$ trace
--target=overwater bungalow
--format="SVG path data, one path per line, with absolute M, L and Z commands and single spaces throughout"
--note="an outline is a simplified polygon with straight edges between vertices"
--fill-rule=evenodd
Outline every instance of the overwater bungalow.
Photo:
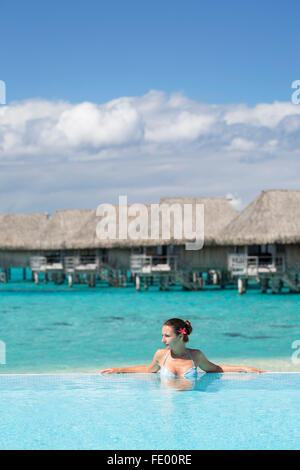
M 265 190 L 239 214 L 226 228 L 217 242 L 226 245 L 232 245 L 232 250 L 228 257 L 228 269 L 238 280 L 239 293 L 245 292 L 248 280 L 255 279 L 260 283 L 262 292 L 266 292 L 269 285 L 273 292 L 280 291 L 284 284 L 290 287 L 290 291 L 300 292 L 300 285 L 298 279 L 300 272 L 300 190 Z
M 34 215 L 23 215 L 28 222 L 31 216 L 36 225 L 32 224 L 32 235 L 28 229 L 27 238 L 22 239 L 22 233 L 18 228 L 19 220 L 12 214 L 10 220 L 11 226 L 10 230 L 19 234 L 19 246 L 11 242 L 9 246 L 4 243 L 4 233 L 9 232 L 9 225 L 4 221 L 2 236 L 2 244 L 3 262 L 0 266 L 5 273 L 4 267 L 17 266 L 30 267 L 37 284 L 41 277 L 46 283 L 49 279 L 59 284 L 67 278 L 70 286 L 75 282 L 87 282 L 91 286 L 95 286 L 97 278 L 116 286 L 124 286 L 133 281 L 139 291 L 142 284 L 145 289 L 151 284 L 157 282 L 161 288 L 167 288 L 171 285 L 178 284 L 187 289 L 199 289 L 203 287 L 203 273 L 207 273 L 206 282 L 210 282 L 210 275 L 215 284 L 224 284 L 227 270 L 227 259 L 230 248 L 217 243 L 218 235 L 236 216 L 237 212 L 226 198 L 164 198 L 154 205 L 129 205 L 124 213 L 124 206 L 114 205 L 107 205 L 108 210 L 113 211 L 113 215 L 103 211 L 102 216 L 95 210 L 59 210 L 51 218 L 44 215 L 39 219 Z M 185 223 L 189 228 L 189 232 L 195 232 L 197 217 L 196 206 L 203 207 L 204 220 L 201 226 L 204 245 L 202 249 L 187 249 L 187 243 L 194 244 L 197 238 L 185 232 Z M 19 260 L 17 264 L 8 264 L 8 260 L 16 246 L 24 248 L 24 262 L 20 257 L 22 252 L 18 252 Z M 99 235 L 99 226 L 101 222 L 106 231 L 111 222 L 116 232 L 108 236 Z M 190 212 L 185 213 L 185 206 L 190 207 Z M 153 213 L 158 209 L 156 219 Z M 179 225 L 182 231 L 178 233 Z
M 57 283 L 64 282 L 65 276 L 68 275 L 70 285 L 73 280 L 73 276 L 79 280 L 79 274 L 96 274 L 97 270 L 97 263 L 95 250 L 90 251 L 85 247 L 81 250 L 73 241 L 77 234 L 85 224 L 91 214 L 96 211 L 91 210 L 58 210 L 48 220 L 40 234 L 39 252 L 38 255 L 31 257 L 31 268 L 34 273 L 35 280 L 38 282 L 40 273 L 44 274 L 44 281 L 53 280 Z
M 194 207 L 198 204 L 204 206 L 204 241 L 203 248 L 198 250 L 186 250 L 185 243 L 189 242 L 184 236 L 182 240 L 174 240 L 175 252 L 179 258 L 182 269 L 190 269 L 193 271 L 199 271 L 216 270 L 222 272 L 227 271 L 227 259 L 230 248 L 222 243 L 219 243 L 220 235 L 228 224 L 240 213 L 234 209 L 229 199 L 223 198 L 164 198 L 160 200 L 160 204 L 164 203 L 171 204 L 178 204 L 182 207 L 186 204 L 190 204 Z M 195 228 L 195 210 L 193 210 L 193 218 L 192 223 Z
M 132 237 L 124 236 L 124 228 L 120 230 L 120 221 L 124 219 L 124 214 L 120 214 L 121 208 L 117 205 L 113 206 L 115 213 L 115 224 L 116 228 L 114 236 L 100 239 L 97 235 L 97 226 L 102 219 L 94 212 L 90 214 L 86 222 L 72 240 L 73 248 L 101 249 L 106 258 L 106 265 L 101 268 L 110 269 L 111 284 L 122 285 L 127 283 L 126 276 L 127 270 L 135 280 L 138 291 L 142 283 L 145 288 L 156 279 L 162 289 L 171 284 L 179 284 L 188 289 L 201 288 L 203 284 L 202 276 L 204 272 L 213 274 L 215 283 L 225 280 L 229 247 L 216 244 L 217 236 L 238 213 L 226 198 L 164 198 L 156 205 L 133 205 L 137 215 L 132 215 L 134 211 L 128 210 L 125 216 L 127 229 L 133 226 L 141 225 Z M 181 217 L 181 227 L 185 227 L 183 217 L 190 219 L 186 225 L 195 232 L 196 224 L 196 205 L 202 205 L 204 210 L 204 223 L 203 227 L 204 245 L 202 249 L 191 250 L 187 249 L 186 243 L 195 243 L 195 239 L 186 236 L 183 230 L 178 236 L 178 221 Z M 184 214 L 185 205 L 190 205 L 191 213 Z M 154 210 L 159 209 L 160 215 L 155 219 L 153 215 Z
M 46 225 L 48 220 L 48 214 L 0 214 L 0 257 L 1 279 L 5 283 L 9 277 L 11 268 L 21 268 L 25 269 L 30 266 L 30 261 L 31 257 L 39 253 L 40 245 L 41 233 Z

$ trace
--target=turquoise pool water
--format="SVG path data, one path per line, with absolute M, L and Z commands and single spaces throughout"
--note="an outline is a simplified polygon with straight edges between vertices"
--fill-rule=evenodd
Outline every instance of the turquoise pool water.
M 103 286 L 92 289 L 80 284 L 70 289 L 65 285 L 41 284 L 37 286 L 29 281 L 23 282 L 20 276 L 7 284 L 0 284 L 0 344 L 6 348 L 6 364 L 0 364 L 0 449 L 266 449 L 299 449 L 299 405 L 298 394 L 300 375 L 290 371 L 300 371 L 299 357 L 293 361 L 296 352 L 291 345 L 300 339 L 300 296 L 284 292 L 279 295 L 261 295 L 258 290 L 249 289 L 246 295 L 240 297 L 234 289 L 211 289 L 200 292 L 187 292 L 179 289 L 159 292 L 155 286 L 146 292 L 137 293 L 134 288 L 115 288 Z M 190 320 L 194 328 L 189 345 L 200 349 L 213 361 L 220 364 L 248 365 L 265 368 L 269 371 L 284 371 L 289 373 L 245 374 L 201 374 L 197 380 L 192 382 L 182 379 L 162 382 L 158 374 L 128 374 L 101 376 L 94 372 L 109 366 L 149 364 L 156 349 L 161 347 L 161 326 L 164 321 L 174 315 Z
M 0 285 L 0 340 L 6 344 L 6 364 L 0 364 L 0 373 L 93 372 L 108 366 L 149 364 L 156 349 L 161 347 L 161 326 L 166 319 L 177 316 L 190 320 L 194 329 L 190 339 L 189 347 L 201 349 L 212 360 L 218 363 L 247 365 L 266 368 L 271 371 L 300 371 L 300 365 L 292 361 L 292 354 L 296 352 L 292 347 L 293 342 L 300 340 L 300 295 L 287 293 L 262 295 L 258 290 L 249 289 L 246 295 L 239 296 L 235 289 L 214 289 L 197 292 L 187 292 L 179 289 L 167 292 L 152 288 L 145 292 L 137 293 L 134 288 L 115 288 L 102 286 L 92 289 L 84 285 L 75 286 L 71 289 L 66 285 L 41 284 L 37 286 L 31 282 L 16 281 Z
M 299 449 L 300 443 L 299 415 L 300 409 L 299 395 L 300 377 L 299 373 L 231 374 L 201 374 L 198 379 L 191 382 L 183 379 L 162 382 L 157 374 L 126 374 L 103 376 L 93 374 L 5 375 L 0 376 L 0 413 L 1 417 L 0 432 L 0 449 L 128 449 L 132 450 L 151 449 L 165 450 L 198 449 Z

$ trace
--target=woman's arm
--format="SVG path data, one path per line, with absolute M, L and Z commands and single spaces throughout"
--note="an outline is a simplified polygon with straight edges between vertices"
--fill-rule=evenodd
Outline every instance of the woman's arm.
M 261 373 L 266 371 L 251 367 L 243 366 L 221 365 L 217 365 L 209 361 L 206 357 L 201 351 L 197 351 L 196 358 L 196 362 L 199 367 L 206 372 L 214 373 L 235 372 L 257 372 Z
M 223 365 L 219 365 L 215 367 L 219 368 L 217 372 L 242 372 L 259 373 L 263 373 L 267 371 L 256 368 L 247 366 L 241 366 Z
M 152 362 L 147 366 L 135 366 L 131 367 L 113 368 L 105 369 L 100 371 L 99 374 L 110 373 L 157 373 L 160 368 L 160 364 L 159 366 L 161 353 L 161 349 L 157 351 L 156 352 Z

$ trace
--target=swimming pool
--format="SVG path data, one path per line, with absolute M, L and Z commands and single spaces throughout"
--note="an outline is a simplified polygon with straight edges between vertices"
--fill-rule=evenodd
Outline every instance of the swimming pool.
M 241 296 L 233 289 L 215 289 L 203 291 L 159 291 L 155 289 L 138 294 L 134 288 L 123 288 L 103 287 L 92 290 L 85 285 L 79 285 L 71 289 L 66 285 L 41 284 L 37 286 L 29 282 L 0 283 L 1 302 L 0 307 L 0 340 L 6 344 L 6 364 L 0 364 L 0 374 L 18 373 L 95 373 L 103 368 L 150 364 L 156 350 L 161 347 L 161 326 L 166 319 L 176 317 L 191 320 L 193 330 L 188 347 L 199 349 L 213 362 L 220 364 L 246 365 L 265 369 L 271 371 L 300 372 L 300 364 L 292 362 L 293 342 L 300 340 L 300 295 L 285 294 L 265 296 L 258 291 L 249 289 L 246 296 Z
M 202 373 L 196 380 L 177 379 L 169 381 L 160 380 L 159 374 L 123 374 L 102 376 L 95 374 L 70 374 L 0 375 L 0 427 L 0 449 L 100 449 L 131 450 L 154 449 L 162 450 L 225 449 L 298 449 L 300 445 L 299 398 L 300 373 L 288 373 L 247 374 L 243 373 L 211 374 Z

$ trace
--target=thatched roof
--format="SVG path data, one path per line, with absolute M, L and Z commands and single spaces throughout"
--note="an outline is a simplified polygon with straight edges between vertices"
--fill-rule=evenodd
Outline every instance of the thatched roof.
M 97 225 L 106 217 L 106 213 L 103 217 L 96 215 L 96 210 L 91 211 L 85 223 L 72 239 L 69 243 L 69 249 L 99 248 L 126 247 L 151 245 L 148 240 L 143 240 L 119 239 L 119 205 L 114 205 L 108 204 L 115 212 L 115 218 L 110 221 L 115 222 L 116 230 L 116 239 L 99 239 L 97 235 Z M 129 225 L 135 218 L 134 216 L 127 216 L 127 224 Z M 148 215 L 150 210 L 150 205 L 143 205 L 147 210 Z
M 226 228 L 222 233 L 218 241 L 220 243 L 238 245 L 269 244 L 275 243 L 282 244 L 300 243 L 300 190 L 263 190 L 257 198 L 246 207 Z
M 244 245 L 274 243 L 281 243 L 285 244 L 300 243 L 300 190 L 269 190 L 264 191 L 240 213 L 235 210 L 226 198 L 162 198 L 158 204 L 167 204 L 169 207 L 177 203 L 181 208 L 183 213 L 184 204 L 204 204 L 204 245 L 216 244 L 221 245 Z M 171 217 L 170 239 L 162 239 L 162 227 L 161 220 L 154 226 L 158 231 L 158 238 L 151 237 L 150 223 L 151 219 L 151 205 L 144 205 L 148 216 L 148 239 L 141 238 L 135 239 L 119 239 L 119 206 L 114 204 L 116 219 L 116 239 L 103 240 L 98 238 L 96 232 L 96 227 L 103 218 L 96 215 L 96 210 L 59 210 L 50 218 L 45 214 L 0 214 L 0 250 L 40 250 L 73 249 L 148 246 L 169 244 L 180 245 L 190 241 L 183 236 L 180 240 L 175 238 L 173 218 Z M 136 216 L 127 217 L 128 225 L 135 220 Z M 193 228 L 195 228 L 195 212 L 193 208 Z
M 174 228 L 173 216 L 171 216 L 170 233 L 170 238 L 166 239 L 162 235 L 162 220 L 155 224 L 155 229 L 158 230 L 159 236 L 154 238 L 151 235 L 151 205 L 141 205 L 147 209 L 148 217 L 148 235 L 147 240 L 142 236 L 137 239 L 128 238 L 124 239 L 119 239 L 119 205 L 113 205 L 116 217 L 116 239 L 101 240 L 97 237 L 96 230 L 97 224 L 103 219 L 96 215 L 96 211 L 92 211 L 82 227 L 68 243 L 69 248 L 93 248 L 100 247 L 104 248 L 117 247 L 152 246 L 173 244 L 174 245 L 181 245 L 192 240 L 183 237 L 179 239 L 175 237 Z M 237 215 L 237 212 L 226 198 L 164 198 L 160 200 L 159 205 L 164 204 L 170 207 L 177 203 L 180 206 L 182 215 L 184 212 L 184 204 L 193 204 L 192 219 L 193 217 L 192 226 L 195 230 L 195 208 L 196 204 L 204 204 L 204 232 L 205 244 L 215 244 L 220 231 Z M 127 222 L 128 226 L 135 220 L 136 216 L 127 216 Z
M 49 220 L 41 233 L 40 244 L 40 248 L 46 250 L 66 249 L 71 247 L 73 239 L 77 236 L 78 232 L 84 227 L 90 215 L 96 211 L 90 210 L 60 210 L 55 212 Z
M 47 224 L 48 214 L 40 214 L 0 214 L 0 250 L 35 250 L 39 249 L 40 245 L 41 232 Z
M 194 240 L 187 239 L 184 235 L 179 240 L 176 235 L 176 226 L 171 210 L 170 227 L 170 236 L 167 240 L 162 231 L 163 222 L 170 219 L 165 214 L 155 221 L 154 226 L 155 236 L 151 230 L 151 223 L 154 219 L 151 214 L 152 205 L 138 205 L 145 209 L 148 223 L 148 237 L 141 235 L 134 239 L 130 237 L 123 239 L 119 237 L 119 205 L 109 205 L 115 209 L 116 233 L 116 239 L 99 239 L 96 232 L 97 225 L 104 218 L 96 215 L 96 210 L 60 210 L 48 219 L 46 214 L 0 214 L 0 249 L 52 250 L 124 247 L 168 245 L 180 245 Z M 184 214 L 184 204 L 192 204 L 192 229 L 195 230 L 195 210 L 196 204 L 204 204 L 204 245 L 216 243 L 218 235 L 231 220 L 236 216 L 237 212 L 231 205 L 227 199 L 221 198 L 165 198 L 160 200 L 159 205 L 164 204 L 167 208 L 176 207 L 180 209 L 180 214 Z M 128 227 L 135 220 L 136 224 L 139 213 L 127 217 Z
M 185 204 L 193 204 L 194 207 L 197 204 L 204 204 L 204 235 L 205 245 L 217 244 L 220 233 L 224 230 L 224 228 L 240 213 L 235 209 L 234 209 L 228 198 L 215 197 L 191 198 L 169 197 L 160 199 L 160 203 L 166 203 L 171 204 L 178 203 L 183 206 Z M 195 217 L 193 217 L 193 225 L 195 222 Z M 193 215 L 196 213 L 193 210 Z

